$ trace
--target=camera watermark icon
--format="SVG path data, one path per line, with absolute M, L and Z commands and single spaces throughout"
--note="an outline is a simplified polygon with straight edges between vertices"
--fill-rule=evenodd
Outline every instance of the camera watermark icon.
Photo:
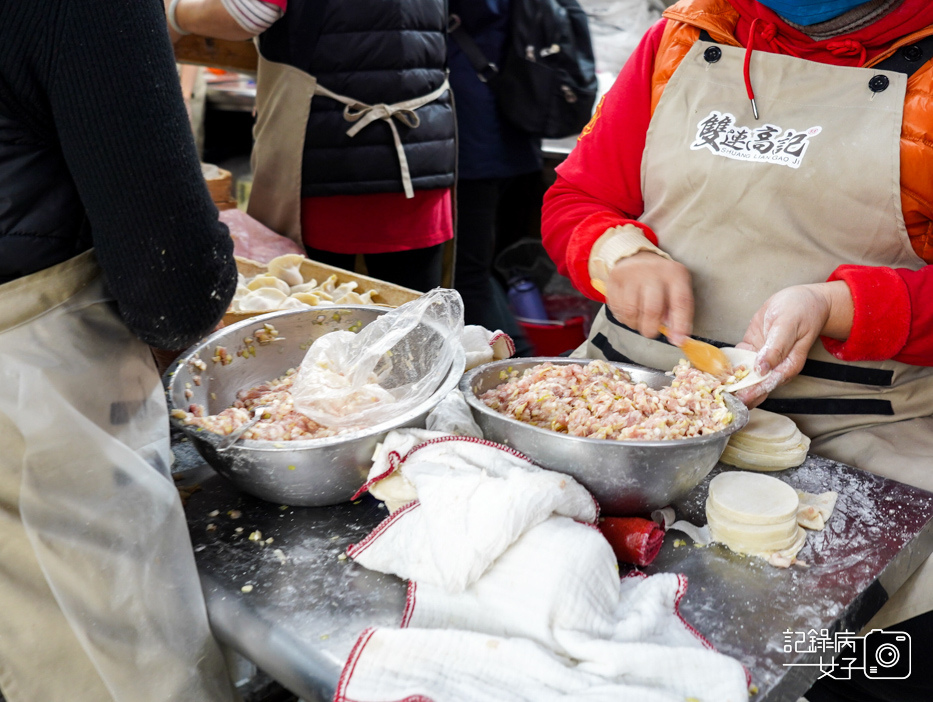
M 806 632 L 784 631 L 783 652 L 819 654 L 819 662 L 805 663 L 785 663 L 784 667 L 819 667 L 821 672 L 820 678 L 851 679 L 853 670 L 862 670 L 866 678 L 882 680 L 907 679 L 911 673 L 911 637 L 905 632 L 874 629 L 862 637 L 849 632 L 834 632 L 831 636 L 826 628 L 819 631 L 812 629 Z

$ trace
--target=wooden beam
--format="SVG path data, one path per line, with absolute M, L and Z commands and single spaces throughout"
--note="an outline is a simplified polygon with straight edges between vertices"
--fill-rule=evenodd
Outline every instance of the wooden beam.
M 258 55 L 255 47 L 252 41 L 234 41 L 215 39 L 194 35 L 188 35 L 182 37 L 175 45 L 176 62 L 207 66 L 228 70 L 255 74 L 257 69 Z

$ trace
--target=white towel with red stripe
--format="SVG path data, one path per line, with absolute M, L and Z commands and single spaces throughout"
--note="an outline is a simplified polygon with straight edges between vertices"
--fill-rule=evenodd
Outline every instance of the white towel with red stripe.
M 713 650 L 680 616 L 677 605 L 686 590 L 686 579 L 675 574 L 621 578 L 611 547 L 595 527 L 597 508 L 590 494 L 569 476 L 541 469 L 512 449 L 485 441 L 416 429 L 392 432 L 377 452 L 367 487 L 375 494 L 389 475 L 407 490 L 407 498 L 374 532 L 347 552 L 361 565 L 410 580 L 408 603 L 400 629 L 374 629 L 363 633 L 347 662 L 334 699 L 338 702 L 383 702 L 390 700 L 476 701 L 627 700 L 642 702 L 738 702 L 748 700 L 748 677 L 740 663 Z
M 515 352 L 514 343 L 510 336 L 499 330 L 491 331 L 479 325 L 466 325 L 463 330 L 461 338 L 465 353 L 465 370 L 469 370 L 479 365 L 496 360 L 500 360 L 511 357 Z

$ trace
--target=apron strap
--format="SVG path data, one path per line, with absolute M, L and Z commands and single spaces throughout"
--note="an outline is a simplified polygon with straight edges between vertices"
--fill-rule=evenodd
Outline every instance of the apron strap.
M 391 129 L 399 161 L 404 191 L 407 198 L 415 197 L 409 168 L 403 146 L 393 118 L 413 129 L 420 125 L 420 119 L 414 110 L 438 99 L 450 87 L 446 78 L 442 85 L 430 93 L 420 97 L 392 104 L 379 103 L 372 105 L 332 92 L 318 83 L 313 94 L 330 98 L 345 105 L 343 116 L 346 121 L 356 123 L 346 132 L 348 136 L 353 137 L 368 125 L 377 120 L 385 120 Z
M 933 33 L 915 43 L 900 48 L 892 55 L 869 68 L 902 73 L 909 77 L 915 73 L 933 58 Z M 707 30 L 700 29 L 699 40 L 711 43 L 720 43 L 713 39 Z

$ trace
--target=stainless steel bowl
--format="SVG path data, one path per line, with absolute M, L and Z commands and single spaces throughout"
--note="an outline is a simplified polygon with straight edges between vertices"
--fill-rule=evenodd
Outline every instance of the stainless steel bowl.
M 277 442 L 242 439 L 224 453 L 217 452 L 216 445 L 224 437 L 182 423 L 173 417 L 172 423 L 184 432 L 197 450 L 214 469 L 244 491 L 266 500 L 296 506 L 319 506 L 336 504 L 348 500 L 366 479 L 375 446 L 394 428 L 422 426 L 426 416 L 458 383 L 465 365 L 463 351 L 459 351 L 442 382 L 430 398 L 406 413 L 368 429 L 315 440 Z M 225 327 L 186 351 L 166 372 L 169 409 L 186 409 L 193 403 L 204 405 L 209 414 L 215 414 L 232 405 L 239 391 L 273 379 L 299 365 L 311 343 L 320 336 L 332 331 L 362 328 L 388 310 L 371 306 L 350 305 L 307 310 L 276 312 L 251 318 Z M 243 339 L 250 336 L 265 323 L 273 324 L 281 339 L 265 345 L 254 343 L 255 356 L 243 357 L 236 354 L 247 347 Z M 223 346 L 234 359 L 229 365 L 212 362 L 217 346 Z M 201 373 L 192 362 L 199 359 L 208 367 Z M 187 388 L 192 394 L 190 398 L 184 397 Z
M 748 411 L 742 402 L 727 393 L 725 399 L 734 416 L 732 423 L 722 431 L 700 437 L 660 441 L 611 440 L 576 437 L 533 426 L 505 416 L 487 407 L 477 396 L 503 383 L 499 373 L 510 368 L 520 371 L 545 362 L 561 365 L 587 363 L 588 359 L 574 359 L 563 357 L 539 357 L 498 361 L 477 367 L 462 377 L 460 387 L 486 439 L 512 446 L 543 467 L 569 474 L 586 487 L 598 501 L 604 514 L 618 516 L 645 514 L 668 505 L 687 494 L 705 478 L 716 464 L 728 441 L 729 436 L 748 422 Z M 661 372 L 634 365 L 611 363 L 628 373 L 634 382 L 643 382 L 653 389 L 659 389 L 670 384 L 672 378 Z

